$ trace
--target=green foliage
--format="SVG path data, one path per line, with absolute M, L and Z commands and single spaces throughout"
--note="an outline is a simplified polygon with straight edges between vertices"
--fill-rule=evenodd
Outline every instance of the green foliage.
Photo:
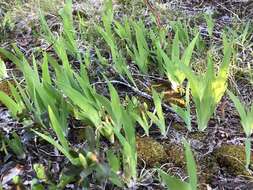
M 72 8 L 72 0 L 67 0 L 64 7 L 60 11 L 60 16 L 62 17 L 63 25 L 63 32 L 62 36 L 64 40 L 66 49 L 73 55 L 77 57 L 80 62 L 81 60 L 81 59 L 78 48 L 77 42 L 77 38 L 75 28 L 73 23 Z
M 241 123 L 243 127 L 245 133 L 247 137 L 250 137 L 251 133 L 252 135 L 253 123 L 253 106 L 252 104 L 251 109 L 247 109 L 240 101 L 232 92 L 228 91 L 229 96 L 233 102 L 239 114 L 241 119 Z
M 38 179 L 42 180 L 46 180 L 47 178 L 45 167 L 41 164 L 34 164 L 33 167 L 35 172 Z
M 126 183 L 130 185 L 132 181 L 136 182 L 137 178 L 137 159 L 136 144 L 135 131 L 133 119 L 131 118 L 129 114 L 126 110 L 122 110 L 124 118 L 123 125 L 124 137 L 122 134 L 119 130 L 118 128 L 113 128 L 114 132 L 122 146 L 122 152 L 123 160 L 122 164 L 124 169 L 124 174 L 126 182 Z
M 187 23 L 180 20 L 176 20 L 178 21 L 171 21 L 171 25 L 174 32 L 177 33 L 178 33 L 179 41 L 182 42 L 185 47 L 187 47 L 190 43 L 189 26 Z
M 24 76 L 25 82 L 25 87 L 21 86 L 21 85 L 14 77 L 16 89 L 13 85 L 10 85 L 12 94 L 14 96 L 13 100 L 2 93 L 1 100 L 11 111 L 11 113 L 15 116 L 22 114 L 24 112 L 28 112 L 33 115 L 24 115 L 27 117 L 42 125 L 43 126 L 47 126 L 47 122 L 43 121 L 49 105 L 56 113 L 56 106 L 57 104 L 57 109 L 62 117 L 61 120 L 68 114 L 68 110 L 66 105 L 63 100 L 63 98 L 60 94 L 57 89 L 53 87 L 52 81 L 50 77 L 48 66 L 48 61 L 47 56 L 48 55 L 44 54 L 44 59 L 41 67 L 42 71 L 42 77 L 39 76 L 39 71 L 38 64 L 34 57 L 32 61 L 34 66 L 30 66 L 30 65 L 21 52 L 18 48 L 14 46 L 15 51 L 17 56 L 5 50 L 1 49 L 0 50 L 6 56 L 15 63 L 18 68 Z M 67 135 L 67 128 L 63 130 Z
M 106 115 L 103 115 L 103 111 L 100 105 L 95 101 L 92 100 L 94 99 L 89 99 L 85 93 L 81 93 L 76 90 L 70 86 L 65 85 L 61 84 L 61 87 L 63 91 L 68 97 L 72 102 L 75 107 L 74 108 L 75 118 L 83 120 L 85 123 L 86 121 L 97 129 L 100 133 L 101 134 L 107 138 L 112 142 L 114 142 L 114 137 L 113 132 L 111 128 L 111 124 Z M 95 93 L 96 92 L 90 92 L 94 94 L 90 94 L 90 95 L 95 97 Z M 104 122 L 103 122 L 102 117 L 106 117 Z
M 2 61 L 0 57 L 0 80 L 4 79 L 8 77 L 6 66 L 3 60 Z
M 162 99 L 157 92 L 153 89 L 152 92 L 153 101 L 155 106 L 155 110 L 156 114 L 155 114 L 151 112 L 147 112 L 147 114 L 150 118 L 157 126 L 160 130 L 161 134 L 165 137 L 166 137 L 166 125 L 164 116 L 162 108 Z
M 135 37 L 136 45 L 131 45 L 130 48 L 127 46 L 128 51 L 130 55 L 135 62 L 142 73 L 146 74 L 148 71 L 148 65 L 149 61 L 148 58 L 150 53 L 149 50 L 148 44 L 146 40 L 146 33 L 148 33 L 144 26 L 143 22 L 139 21 L 140 22 L 132 22 L 132 26 L 135 32 Z M 132 51 L 130 50 L 133 49 Z M 129 34 L 128 35 L 129 37 Z
M 235 96 L 232 92 L 228 91 L 229 96 L 230 98 L 233 102 L 239 114 L 242 126 L 246 135 L 245 145 L 246 157 L 246 166 L 247 170 L 250 164 L 251 146 L 251 142 L 250 138 L 253 131 L 253 104 L 250 109 L 248 109 L 240 102 L 239 98 Z
M 189 142 L 188 144 L 186 140 L 183 140 L 183 142 L 185 149 L 185 155 L 187 167 L 187 171 L 189 176 L 189 182 L 185 182 L 178 179 L 165 173 L 164 171 L 160 170 L 159 169 L 159 174 L 162 180 L 166 185 L 168 189 L 173 190 L 179 190 L 177 189 L 184 190 L 197 190 L 197 174 L 196 165 L 193 154 L 190 147 Z
M 227 87 L 227 81 L 229 68 L 230 58 L 232 53 L 232 49 L 227 42 L 224 36 L 224 55 L 222 64 L 220 66 L 220 71 L 216 74 L 214 70 L 214 67 L 211 55 L 208 56 L 208 64 L 206 73 L 204 75 L 200 74 L 196 74 L 189 68 L 184 65 L 180 65 L 182 70 L 187 77 L 190 87 L 193 101 L 196 107 L 197 119 L 198 125 L 198 129 L 202 131 L 206 129 L 208 122 L 215 110 L 217 105 L 221 99 Z
M 19 137 L 17 133 L 13 133 L 12 136 L 12 138 L 6 138 L 7 143 L 10 149 L 15 153 L 18 158 L 23 159 L 26 157 L 26 156 L 23 145 L 21 141 L 20 135 Z
M 250 40 L 249 40 L 253 31 L 252 28 L 252 22 L 248 21 L 247 23 L 243 24 L 242 28 L 240 28 L 240 34 L 237 35 L 235 40 L 236 40 L 237 44 L 243 48 L 243 49 L 249 45 L 250 44 Z M 234 32 L 236 32 L 235 30 Z
M 119 36 L 121 40 L 125 40 L 127 44 L 129 44 L 130 45 L 133 40 L 132 37 L 131 27 L 131 23 L 128 18 L 124 18 L 124 21 L 122 25 L 120 22 L 119 22 L 115 20 L 114 23 L 115 23 L 115 27 L 114 30 L 118 36 Z
M 214 25 L 215 25 L 211 14 L 205 14 L 204 16 L 207 24 L 207 28 L 209 36 L 212 37 L 213 35 Z
M 53 56 L 43 52 L 43 60 L 37 60 L 33 55 L 31 59 L 26 58 L 18 47 L 13 46 L 13 52 L 0 48 L 0 53 L 16 65 L 18 69 L 22 73 L 24 80 L 20 81 L 14 77 L 15 84 L 10 84 L 11 97 L 0 91 L 0 101 L 5 104 L 16 119 L 34 124 L 38 124 L 44 128 L 31 129 L 34 133 L 52 145 L 71 162 L 68 167 L 63 169 L 61 176 L 57 185 L 49 180 L 44 166 L 40 164 L 35 164 L 36 179 L 31 183 L 32 189 L 47 189 L 44 184 L 49 184 L 54 189 L 64 189 L 67 184 L 78 181 L 81 187 L 89 189 L 89 176 L 93 176 L 102 181 L 108 181 L 122 189 L 125 183 L 130 188 L 138 181 L 136 139 L 136 122 L 142 127 L 146 136 L 150 135 L 150 125 L 155 124 L 165 138 L 167 133 L 166 119 L 163 107 L 163 95 L 152 89 L 153 108 L 149 107 L 145 103 L 141 104 L 136 97 L 127 98 L 125 102 L 111 82 L 105 77 L 109 91 L 108 97 L 100 94 L 90 82 L 88 72 L 91 67 L 90 60 L 90 50 L 96 49 L 96 58 L 101 64 L 102 69 L 114 68 L 115 78 L 119 76 L 123 81 L 125 76 L 134 85 L 133 89 L 139 91 L 132 76 L 128 63 L 135 63 L 141 73 L 147 75 L 151 69 L 158 66 L 159 72 L 166 75 L 174 90 L 183 85 L 185 80 L 189 80 L 186 92 L 186 109 L 172 104 L 172 110 L 185 122 L 187 129 L 191 131 L 190 91 L 196 108 L 197 120 L 199 130 L 204 130 L 207 126 L 208 122 L 226 90 L 230 59 L 233 49 L 224 36 L 223 42 L 224 48 L 224 57 L 217 73 L 210 53 L 208 57 L 208 64 L 206 74 L 196 74 L 190 66 L 194 53 L 195 46 L 201 47 L 201 37 L 196 29 L 190 34 L 188 24 L 180 21 L 171 22 L 172 29 L 175 35 L 172 41 L 166 39 L 167 30 L 156 27 L 147 28 L 144 22 L 125 18 L 122 24 L 114 19 L 112 0 L 106 0 L 101 23 L 97 24 L 95 29 L 109 48 L 112 60 L 104 57 L 104 48 L 90 42 L 86 52 L 80 52 L 78 42 L 80 36 L 76 32 L 72 9 L 72 0 L 67 0 L 64 7 L 59 12 L 62 22 L 63 31 L 58 35 L 51 31 L 42 12 L 40 12 L 41 34 L 47 42 L 55 50 Z M 189 182 L 184 182 L 159 170 L 160 177 L 167 185 L 169 189 L 196 190 L 197 186 L 196 164 L 189 144 L 184 140 L 185 153 Z M 246 167 L 250 165 L 250 135 L 252 134 L 253 108 L 246 110 L 236 97 L 229 92 L 231 98 L 234 102 L 241 118 L 241 122 L 247 137 L 245 142 L 246 158 Z M 69 128 L 69 119 L 78 120 L 82 126 L 94 130 L 94 133 L 88 133 L 89 137 L 85 137 L 87 147 L 81 149 L 73 148 L 68 138 Z M 24 157 L 24 150 L 19 136 L 14 133 L 13 138 L 6 140 L 7 144 L 17 156 Z M 106 157 L 94 154 L 102 136 L 111 142 L 107 145 L 113 144 L 113 149 L 106 151 Z M 210 37 L 213 35 L 214 24 L 211 16 L 205 16 Z M 244 44 L 249 35 L 250 28 L 248 24 L 239 39 Z M 0 60 L 0 79 L 7 77 L 6 68 L 4 62 Z M 76 71 L 69 57 L 79 62 L 78 71 Z M 86 25 L 79 14 L 80 25 Z M 6 151 L 5 140 L 1 147 Z M 85 30 L 80 38 L 86 38 Z M 191 41 L 191 35 L 195 36 Z
M 1 5 L 1 11 L 0 20 L 1 18 L 0 25 L 0 30 L 1 34 L 0 41 L 5 40 L 5 38 L 8 38 L 9 36 L 10 31 L 14 31 L 13 30 L 15 27 L 15 20 L 13 18 L 13 12 L 11 10 L 7 10 L 4 14 L 4 7 L 1 3 L 0 7 Z M 8 5 L 10 5 L 9 2 Z
M 17 115 L 23 111 L 23 106 L 16 102 L 5 93 L 1 91 L 0 92 L 0 100 L 10 111 L 12 115 L 12 116 L 17 118 Z
M 190 62 L 194 48 L 195 45 L 199 35 L 196 35 L 195 37 L 186 49 L 182 56 L 180 56 L 180 45 L 179 36 L 179 32 L 177 29 L 177 31 L 174 38 L 171 51 L 171 56 L 170 58 L 162 48 L 159 41 L 156 43 L 157 53 L 157 55 L 161 55 L 162 60 L 159 61 L 163 61 L 162 64 L 165 70 L 166 75 L 171 83 L 173 88 L 176 89 L 180 86 L 185 79 L 185 73 L 181 71 L 180 66 L 181 65 L 189 66 Z
M 113 19 L 113 15 L 112 2 L 113 1 L 109 0 L 105 2 L 105 8 L 104 12 L 102 16 L 103 27 L 102 27 L 98 25 L 96 26 L 97 30 L 99 33 L 103 38 L 109 47 L 111 52 L 112 58 L 112 62 L 113 60 L 115 70 L 119 73 L 122 74 L 126 75 L 130 80 L 130 81 L 134 83 L 132 76 L 127 67 L 125 58 L 120 50 L 117 46 L 116 40 L 113 33 L 112 29 Z
M 172 105 L 172 110 L 180 116 L 178 117 L 182 117 L 180 118 L 185 122 L 186 126 L 186 127 L 190 132 L 192 128 L 191 125 L 191 117 L 190 102 L 190 98 L 189 85 L 187 85 L 186 94 L 186 108 L 181 108 L 180 106 L 173 104 Z
M 59 150 L 62 154 L 66 156 L 73 165 L 81 165 L 80 161 L 78 158 L 74 157 L 70 154 L 70 149 L 68 141 L 65 136 L 64 132 L 62 129 L 66 128 L 66 124 L 67 126 L 66 122 L 65 125 L 60 125 L 59 120 L 55 114 L 53 112 L 50 106 L 49 105 L 48 110 L 51 123 L 51 126 L 55 133 L 60 143 L 59 143 L 51 137 L 34 130 L 33 131 L 39 136 L 47 141 Z
M 115 154 L 114 153 L 113 151 L 109 150 L 107 152 L 107 159 L 109 163 L 109 165 L 113 172 L 114 171 L 116 173 L 120 171 L 121 167 L 121 165 L 119 157 Z
M 67 0 L 64 7 L 59 11 L 59 13 L 62 19 L 63 25 L 63 31 L 60 37 L 59 38 L 52 33 L 50 29 L 42 12 L 40 12 L 41 31 L 43 36 L 47 41 L 49 44 L 53 46 L 57 54 L 65 64 L 66 64 L 67 55 L 65 51 L 69 54 L 73 56 L 79 60 L 77 61 L 81 61 L 81 56 L 78 49 L 76 31 L 73 23 L 72 8 L 72 0 Z
M 127 101 L 128 105 L 128 106 L 130 109 L 130 113 L 132 117 L 143 129 L 146 135 L 149 136 L 149 127 L 150 129 L 152 122 L 150 125 L 149 122 L 147 113 L 148 111 L 147 105 L 146 103 L 140 104 L 140 103 L 134 96 L 132 99 Z
M 113 131 L 115 135 L 118 139 L 122 147 L 121 153 L 122 155 L 122 159 L 121 163 L 123 167 L 124 176 L 125 178 L 125 182 L 130 185 L 130 181 L 136 181 L 137 177 L 137 157 L 135 137 L 136 136 L 135 132 L 135 128 L 134 126 L 135 122 L 131 115 L 128 107 L 124 108 L 121 103 L 117 92 L 113 86 L 109 82 L 110 100 L 109 100 L 104 97 L 100 95 L 96 96 L 99 101 L 111 118 L 107 122 L 106 120 L 107 127 Z M 119 169 L 119 164 L 120 160 L 110 152 L 108 156 L 110 165 L 113 165 L 114 170 Z

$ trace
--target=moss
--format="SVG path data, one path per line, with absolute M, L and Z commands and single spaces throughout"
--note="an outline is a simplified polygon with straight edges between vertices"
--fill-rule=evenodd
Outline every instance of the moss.
M 6 94 L 12 98 L 13 98 L 9 84 L 13 84 L 11 85 L 15 86 L 15 81 L 11 79 L 7 80 L 9 79 L 4 79 L 6 80 L 0 80 L 0 91 L 4 92 Z M 3 104 L 0 100 L 0 106 L 3 106 Z
M 217 162 L 215 158 L 212 154 L 209 154 L 204 157 L 200 159 L 199 159 L 198 163 L 199 169 L 199 171 L 201 171 L 198 176 L 199 184 L 211 184 L 213 179 L 213 177 L 214 175 L 215 177 L 219 170 L 219 167 Z
M 172 125 L 172 129 L 173 127 L 176 131 L 185 133 L 186 131 L 187 133 L 187 128 L 183 125 L 185 124 L 175 123 Z
M 11 95 L 11 91 L 9 85 L 9 83 L 12 83 L 13 85 L 14 81 L 12 80 L 3 80 L 1 81 L 0 82 L 0 91 L 2 91 L 8 95 Z
M 170 143 L 170 144 L 163 145 L 165 146 L 165 150 L 168 157 L 168 162 L 172 162 L 173 163 L 177 166 L 183 168 L 185 167 L 185 164 L 184 151 L 183 147 L 180 146 L 175 144 Z
M 149 137 L 145 137 L 141 138 L 142 137 L 137 137 L 136 140 L 137 149 L 138 161 L 141 162 L 142 160 L 145 161 L 146 165 L 151 167 L 162 164 L 162 163 L 166 162 L 167 158 L 167 155 L 164 146 L 157 141 Z
M 196 132 L 192 132 L 189 134 L 189 138 L 196 140 L 203 141 L 206 137 L 207 134 L 205 132 L 197 131 Z
M 139 161 L 144 160 L 147 166 L 151 167 L 163 164 L 164 163 L 169 162 L 175 164 L 176 166 L 184 168 L 185 166 L 184 155 L 184 151 L 182 147 L 178 145 L 170 143 L 171 144 L 162 144 L 155 140 L 149 137 L 145 137 L 141 138 L 142 137 L 137 137 L 136 141 L 137 147 L 137 152 Z
M 246 171 L 245 167 L 245 163 L 246 159 L 245 158 L 245 150 L 244 146 L 238 145 L 222 145 L 221 147 L 214 151 L 214 155 L 220 167 L 225 168 L 227 172 L 228 172 L 233 175 L 244 175 L 248 176 L 250 175 L 248 171 Z M 253 162 L 253 155 L 251 155 L 251 162 Z
M 131 1 L 132 0 L 116 0 L 117 3 L 125 5 L 130 5 Z

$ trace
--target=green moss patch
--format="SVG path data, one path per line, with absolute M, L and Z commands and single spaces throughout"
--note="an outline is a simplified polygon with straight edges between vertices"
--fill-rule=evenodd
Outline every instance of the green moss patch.
M 14 83 L 14 81 L 10 80 L 4 80 L 0 81 L 0 91 L 2 91 L 8 95 L 11 95 L 11 91 L 9 85 L 9 83 Z
M 167 155 L 164 146 L 157 141 L 149 137 L 143 137 L 145 138 L 137 137 L 136 141 L 138 158 L 139 162 L 140 162 L 143 160 L 146 164 L 146 165 L 151 167 L 157 165 L 159 165 L 167 161 Z
M 149 137 L 145 137 L 141 138 L 142 137 L 137 137 L 137 148 L 138 158 L 140 162 L 141 160 L 145 161 L 146 165 L 151 167 L 154 166 L 160 165 L 164 163 L 169 162 L 174 164 L 179 167 L 184 167 L 185 165 L 184 157 L 184 153 L 183 149 L 179 146 L 174 144 L 162 144 L 155 140 Z
M 221 147 L 216 150 L 215 149 L 214 155 L 218 163 L 221 168 L 225 168 L 227 171 L 228 172 L 233 175 L 244 175 L 249 176 L 250 174 L 245 168 L 245 150 L 244 146 L 238 145 L 222 145 Z M 251 156 L 251 164 L 253 161 L 253 156 Z

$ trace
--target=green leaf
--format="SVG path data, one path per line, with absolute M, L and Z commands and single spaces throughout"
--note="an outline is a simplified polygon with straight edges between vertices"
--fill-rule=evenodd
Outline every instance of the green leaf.
M 185 73 L 184 74 L 187 78 L 189 82 L 193 101 L 196 108 L 198 127 L 199 130 L 205 130 L 208 124 L 208 122 L 225 92 L 227 87 L 227 82 L 229 66 L 231 52 L 228 49 L 228 44 L 224 36 L 224 56 L 222 65 L 220 66 L 220 70 L 217 76 L 216 75 L 212 59 L 210 53 L 208 56 L 208 63 L 207 70 L 205 74 L 195 74 L 193 70 L 189 67 L 183 64 L 179 65 L 180 70 Z
M 212 15 L 210 14 L 204 14 L 205 19 L 207 24 L 207 28 L 209 36 L 212 37 L 213 33 L 214 25 L 215 25 L 213 19 L 212 20 Z
M 0 60 L 0 80 L 4 79 L 8 77 L 6 66 L 4 62 L 4 61 L 1 60 L 1 57 Z
M 188 130 L 191 131 L 191 118 L 189 109 L 182 108 L 174 104 L 173 103 L 171 107 L 174 112 L 178 114 L 180 118 L 184 121 Z
M 35 133 L 42 138 L 47 141 L 60 151 L 62 154 L 66 156 L 73 165 L 80 165 L 80 164 L 79 160 L 77 160 L 71 156 L 71 154 L 67 151 L 69 150 L 67 150 L 51 137 L 46 135 L 34 130 L 31 130 Z
M 70 149 L 68 143 L 68 142 L 63 131 L 64 131 L 62 126 L 60 124 L 56 116 L 53 112 L 50 106 L 48 108 L 49 117 L 51 122 L 51 126 L 56 134 L 61 144 L 66 151 L 69 151 Z M 64 127 L 65 129 L 65 126 Z
M 249 169 L 250 164 L 251 160 L 251 139 L 250 138 L 246 138 L 245 141 L 245 146 L 246 160 L 246 169 Z
M 131 115 L 134 119 L 134 120 L 138 122 L 140 126 L 144 129 L 146 135 L 149 136 L 149 129 L 150 127 L 148 123 L 146 114 L 145 113 L 141 113 L 141 116 L 136 113 L 132 112 L 131 111 Z
M 120 99 L 118 94 L 116 90 L 111 83 L 108 84 L 109 88 L 111 100 L 111 107 L 113 112 L 114 120 L 117 121 L 117 125 L 118 125 L 117 127 L 121 128 L 122 118 L 122 111 Z
M 240 116 L 241 120 L 241 121 L 245 121 L 247 118 L 247 114 L 245 109 L 243 105 L 240 101 L 231 91 L 227 90 L 227 92 L 230 98 L 233 102 Z M 249 135 L 249 131 L 247 131 L 251 129 L 246 129 L 246 134 Z M 244 125 L 243 127 L 245 127 Z
M 38 179 L 42 180 L 46 180 L 47 178 L 45 167 L 41 164 L 34 164 L 33 167 L 35 172 Z
M 113 171 L 116 173 L 119 172 L 121 167 L 119 166 L 121 166 L 119 158 L 114 154 L 112 150 L 108 150 L 106 154 L 107 155 L 107 159 L 109 163 L 110 167 L 112 170 Z
M 182 57 L 182 63 L 186 65 L 187 67 L 190 63 L 190 59 L 191 61 L 193 51 L 196 43 L 199 37 L 199 32 L 194 38 L 186 49 Z
M 9 82 L 9 86 L 11 91 L 11 93 L 16 103 L 20 106 L 20 110 L 26 109 L 24 107 L 24 106 L 21 95 L 18 93 L 17 89 L 14 85 Z M 14 80 L 15 82 L 15 79 Z
M 85 116 L 97 127 L 100 125 L 101 121 L 100 117 L 97 110 L 95 108 L 92 104 L 94 102 L 91 102 L 82 94 L 76 90 L 69 86 L 62 84 L 60 84 L 63 91 L 71 100 L 74 104 L 80 108 Z
M 20 138 L 17 134 L 17 133 L 14 132 L 12 135 L 12 138 L 8 139 L 7 140 L 8 145 L 11 149 L 16 155 L 18 158 L 23 159 L 26 157 L 24 150 L 24 148 Z
M 243 32 L 241 36 L 241 44 L 244 44 L 248 36 L 249 35 L 250 35 L 249 29 L 250 27 L 250 21 L 248 21 Z
M 166 185 L 169 190 L 192 190 L 190 184 L 189 184 L 178 179 L 165 173 L 164 171 L 160 170 L 159 169 L 159 174 L 162 179 L 162 180 Z
M 197 172 L 195 160 L 192 152 L 190 146 L 190 145 L 184 138 L 183 143 L 185 148 L 185 152 L 187 167 L 187 172 L 189 176 L 189 183 L 191 187 L 191 190 L 197 190 Z
M 0 102 L 2 102 L 10 111 L 13 116 L 16 117 L 18 113 L 19 113 L 23 110 L 20 110 L 20 108 L 18 104 L 11 98 L 6 94 L 4 92 L 0 91 Z
M 159 119 L 158 124 L 159 124 L 158 126 L 160 129 L 163 136 L 167 135 L 166 134 L 166 127 L 165 120 L 162 108 L 162 105 L 161 98 L 160 98 L 158 93 L 153 89 L 152 91 L 152 95 L 155 106 L 156 112 Z M 151 115 L 150 113 L 149 115 Z
M 226 80 L 228 78 L 229 70 L 230 61 L 232 53 L 233 48 L 233 44 L 227 42 L 227 39 L 225 33 L 223 35 L 223 40 L 224 48 L 223 50 L 224 54 L 221 66 L 220 65 L 220 70 L 218 74 L 218 78 L 223 78 L 221 79 Z
M 172 47 L 172 51 L 171 56 L 172 60 L 175 60 L 176 61 L 180 59 L 180 55 L 179 42 L 179 36 L 178 32 L 180 31 L 176 31 L 175 38 L 174 36 Z
M 2 54 L 10 60 L 17 65 L 22 61 L 18 58 L 12 53 L 2 48 L 0 48 L 0 53 Z
M 83 154 L 80 153 L 78 154 L 80 162 L 81 163 L 83 168 L 86 169 L 88 165 L 87 160 Z
M 43 57 L 42 72 L 42 76 L 43 82 L 45 82 L 49 84 L 52 84 L 51 78 L 49 73 L 48 62 L 47 54 L 45 52 Z

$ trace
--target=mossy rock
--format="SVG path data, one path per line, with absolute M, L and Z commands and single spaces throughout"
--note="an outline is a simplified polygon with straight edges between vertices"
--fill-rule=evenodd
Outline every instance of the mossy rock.
M 177 166 L 183 168 L 185 168 L 185 162 L 184 151 L 183 147 L 173 143 L 173 144 L 172 143 L 164 145 L 165 146 L 165 150 L 168 157 L 167 159 L 168 161 L 173 163 Z
M 165 149 L 163 145 L 157 141 L 149 137 L 137 137 L 136 139 L 137 151 L 138 159 L 140 163 L 142 160 L 146 163 L 146 165 L 151 167 L 165 163 L 167 159 L 167 155 Z
M 149 137 L 137 137 L 136 141 L 137 147 L 137 152 L 139 161 L 144 160 L 147 166 L 151 167 L 155 166 L 160 165 L 167 162 L 173 163 L 176 166 L 184 168 L 185 166 L 184 151 L 182 147 L 173 143 L 169 143 L 163 144 Z
M 199 184 L 208 184 L 212 183 L 213 177 L 216 176 L 219 170 L 219 166 L 217 162 L 215 157 L 211 154 L 209 154 L 204 157 L 201 158 L 200 157 L 198 161 L 199 171 L 201 171 L 198 176 Z
M 241 175 L 250 176 L 250 174 L 245 168 L 246 159 L 245 152 L 245 147 L 240 145 L 222 145 L 222 146 L 214 151 L 214 155 L 220 167 L 225 168 L 228 173 L 229 171 L 229 174 L 236 175 Z M 253 163 L 253 155 L 251 155 L 251 163 Z

